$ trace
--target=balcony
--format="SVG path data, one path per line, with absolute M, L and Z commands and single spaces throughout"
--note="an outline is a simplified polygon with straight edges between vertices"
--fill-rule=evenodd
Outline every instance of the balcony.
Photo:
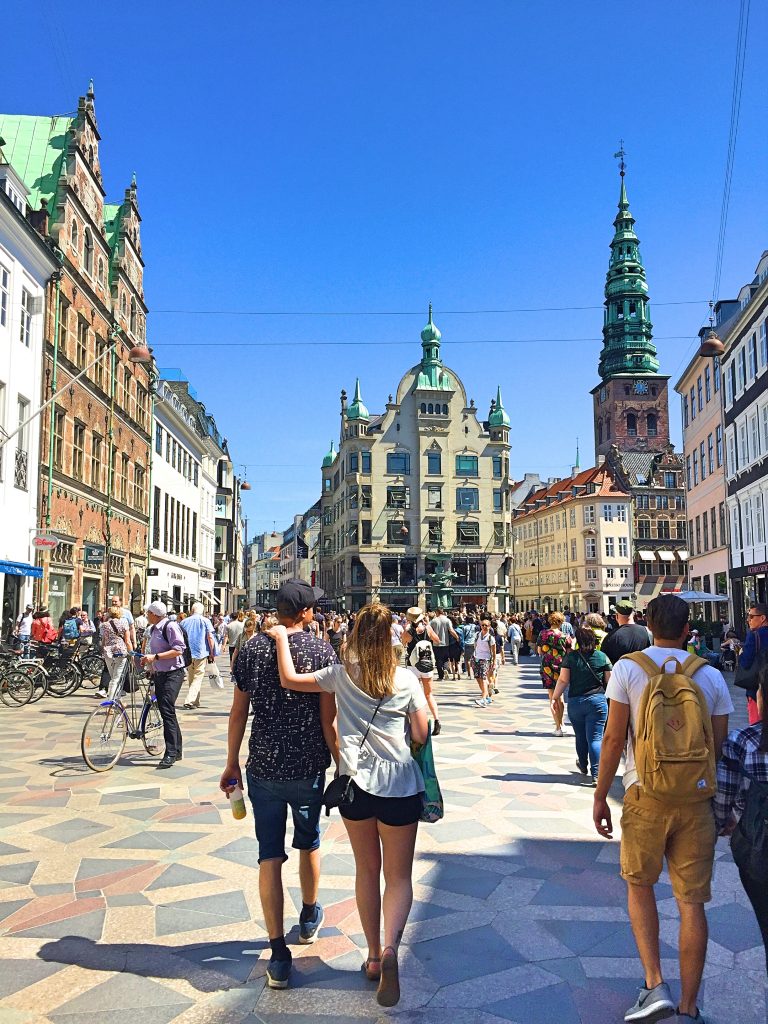
M 28 453 L 24 450 L 20 449 L 16 449 L 15 453 L 14 472 L 14 483 L 15 487 L 24 491 L 28 490 Z

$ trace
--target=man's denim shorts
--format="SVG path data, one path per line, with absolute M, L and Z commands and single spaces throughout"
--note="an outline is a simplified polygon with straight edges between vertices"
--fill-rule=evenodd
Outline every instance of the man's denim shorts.
M 291 808 L 294 829 L 292 847 L 299 850 L 316 850 L 320 844 L 319 820 L 325 786 L 325 771 L 308 779 L 288 781 L 260 780 L 247 771 L 247 789 L 252 806 L 259 851 L 259 862 L 272 859 L 287 860 L 285 845 L 287 810 Z

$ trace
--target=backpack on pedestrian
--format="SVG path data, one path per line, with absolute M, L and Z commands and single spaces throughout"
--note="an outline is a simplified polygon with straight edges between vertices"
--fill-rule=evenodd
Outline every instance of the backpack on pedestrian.
M 79 638 L 80 634 L 80 620 L 76 618 L 69 618 L 64 621 L 62 636 L 64 640 L 75 640 Z
M 716 789 L 715 749 L 710 713 L 703 691 L 691 677 L 708 662 L 695 655 L 689 655 L 682 665 L 676 657 L 670 655 L 659 667 L 647 654 L 635 652 L 624 656 L 644 669 L 649 677 L 638 707 L 635 730 L 630 729 L 639 781 L 647 794 L 664 803 L 680 804 L 704 801 L 714 797 Z M 664 670 L 670 660 L 676 663 L 676 671 L 669 673 Z
M 408 664 L 415 669 L 421 675 L 428 675 L 435 671 L 435 667 L 434 652 L 432 644 L 429 640 L 422 639 L 416 641 L 408 657 Z
M 188 638 L 186 632 L 180 628 L 181 633 L 183 637 L 185 646 L 182 655 L 184 666 L 187 667 L 193 662 L 192 654 Z M 167 634 L 168 621 L 161 630 L 161 634 L 166 643 L 170 645 Z
M 734 840 L 742 839 L 749 847 L 747 870 L 758 877 L 764 877 L 768 860 L 768 782 L 760 782 L 751 778 L 746 797 L 745 806 L 734 835 Z

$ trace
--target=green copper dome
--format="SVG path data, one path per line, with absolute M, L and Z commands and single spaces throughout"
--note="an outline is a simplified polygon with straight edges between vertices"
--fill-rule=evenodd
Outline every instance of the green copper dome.
M 360 383 L 358 377 L 356 381 L 354 398 L 348 409 L 347 416 L 347 420 L 367 420 L 371 418 L 368 410 L 361 400 Z
M 432 315 L 432 305 L 430 302 L 429 307 L 429 316 L 428 323 L 422 331 L 421 336 L 422 342 L 426 344 L 439 343 L 441 338 L 441 333 L 433 322 Z
M 322 468 L 327 468 L 331 466 L 334 462 L 338 454 L 335 449 L 333 440 L 332 439 L 329 451 L 324 458 L 322 464 Z
M 511 423 L 509 416 L 504 408 L 500 390 L 500 385 L 497 388 L 497 395 L 494 408 L 489 417 L 489 426 L 494 427 L 509 427 Z

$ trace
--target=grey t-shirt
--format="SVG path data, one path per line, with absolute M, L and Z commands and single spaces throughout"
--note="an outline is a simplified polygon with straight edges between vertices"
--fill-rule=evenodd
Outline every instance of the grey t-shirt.
M 357 785 L 366 792 L 383 797 L 400 797 L 411 796 L 425 790 L 421 771 L 411 755 L 409 714 L 426 706 L 426 697 L 415 673 L 400 666 L 395 671 L 395 692 L 382 701 L 362 749 L 360 744 L 379 701 L 365 694 L 352 680 L 343 665 L 336 664 L 314 672 L 314 678 L 321 688 L 336 695 L 340 756 L 340 773 L 352 775 Z
M 448 646 L 452 638 L 450 633 L 451 623 L 448 617 L 444 615 L 439 615 L 434 618 L 430 624 L 434 631 L 437 635 L 439 640 L 438 646 Z

